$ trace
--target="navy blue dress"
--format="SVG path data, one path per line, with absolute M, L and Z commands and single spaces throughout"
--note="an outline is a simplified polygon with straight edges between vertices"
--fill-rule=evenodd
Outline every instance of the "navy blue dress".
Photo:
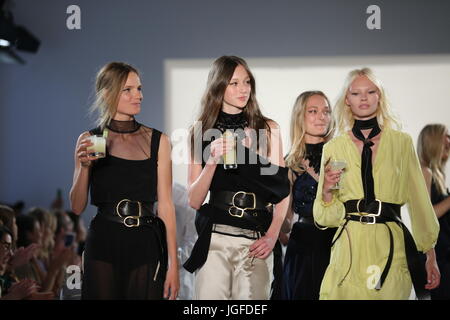
M 316 195 L 318 183 L 309 173 L 305 172 L 299 175 L 295 172 L 296 178 L 292 188 L 293 202 L 293 211 L 299 215 L 298 221 L 294 223 L 290 236 L 284 261 L 283 282 L 283 299 L 290 300 L 319 300 L 320 287 L 324 274 L 329 262 L 332 239 L 336 231 L 336 228 L 329 228 L 325 230 L 321 230 L 315 226 L 313 219 L 313 205 Z M 315 153 L 310 162 L 315 169 L 320 167 L 320 160 L 318 164 L 313 159 L 320 159 L 322 149 L 323 143 L 316 145 L 311 145 L 307 144 L 307 151 Z

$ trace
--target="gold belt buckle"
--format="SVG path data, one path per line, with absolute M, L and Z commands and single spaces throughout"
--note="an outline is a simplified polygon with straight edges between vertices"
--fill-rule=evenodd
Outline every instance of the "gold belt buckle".
M 123 222 L 126 227 L 136 227 L 140 226 L 140 222 L 139 219 L 142 215 L 142 205 L 140 201 L 132 201 L 128 199 L 121 199 L 123 200 L 119 201 L 116 207 L 116 214 L 123 219 Z M 125 216 L 125 217 L 120 214 L 119 208 L 120 206 L 123 202 L 137 202 L 138 204 L 138 216 Z M 127 220 L 134 219 L 138 222 L 134 224 L 132 220 L 130 224 L 129 224 Z
M 140 225 L 140 223 L 139 216 L 129 216 L 125 217 L 123 222 L 125 226 L 130 228 L 133 227 L 139 227 Z M 133 222 L 130 224 L 127 223 L 128 219 L 136 219 L 137 223 L 135 225 Z
M 245 211 L 248 210 L 252 210 L 256 209 L 256 197 L 255 193 L 240 191 L 239 191 L 235 193 L 232 198 L 232 205 L 228 210 L 228 211 L 230 215 L 235 217 L 242 218 Z M 251 207 L 241 208 L 235 205 L 235 198 L 237 194 L 252 195 L 253 197 L 253 206 Z M 241 213 L 235 214 L 230 211 L 233 209 L 233 208 L 238 210 Z

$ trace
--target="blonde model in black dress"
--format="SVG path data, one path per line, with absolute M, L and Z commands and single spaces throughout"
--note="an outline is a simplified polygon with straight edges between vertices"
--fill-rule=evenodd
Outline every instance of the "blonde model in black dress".
M 175 234 L 175 216 L 171 193 L 172 183 L 169 139 L 159 131 L 145 126 L 137 122 L 134 117 L 140 110 L 142 98 L 141 85 L 137 70 L 124 63 L 113 62 L 107 65 L 98 73 L 96 86 L 97 96 L 97 105 L 101 113 L 98 127 L 79 136 L 75 153 L 75 165 L 74 180 L 70 195 L 72 210 L 78 214 L 82 213 L 87 203 L 89 188 L 92 204 L 98 207 L 98 212 L 90 226 L 84 254 L 84 271 L 82 289 L 82 299 L 149 299 L 176 298 L 179 286 Z M 93 144 L 87 138 L 93 134 L 102 134 L 107 137 L 106 144 L 106 156 L 99 159 L 88 154 L 86 149 Z M 153 204 L 157 199 L 158 205 L 156 213 Z

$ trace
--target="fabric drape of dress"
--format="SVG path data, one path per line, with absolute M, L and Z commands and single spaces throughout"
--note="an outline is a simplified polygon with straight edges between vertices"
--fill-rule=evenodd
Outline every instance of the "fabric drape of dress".
M 375 289 L 376 280 L 386 263 L 390 247 L 389 232 L 385 224 L 364 225 L 356 221 L 349 221 L 342 235 L 333 246 L 331 253 L 330 264 L 326 271 L 320 290 L 320 299 L 409 299 L 412 285 L 406 259 L 402 228 L 394 222 L 387 222 L 393 233 L 394 243 L 393 261 L 386 279 L 380 291 Z M 439 225 L 431 204 L 415 150 L 410 136 L 405 133 L 391 129 L 383 128 L 376 156 L 373 162 L 374 196 L 381 201 L 400 205 L 407 204 L 412 228 L 412 233 L 418 250 L 424 253 L 435 246 L 439 230 Z M 365 198 L 361 175 L 361 154 L 347 132 L 346 133 L 331 140 L 324 146 L 322 159 L 321 172 L 325 162 L 330 158 L 346 160 L 347 166 L 340 183 L 341 189 L 335 192 L 331 203 L 324 203 L 322 199 L 323 175 L 320 176 L 316 199 L 313 208 L 314 218 L 318 224 L 331 227 L 340 227 L 345 223 L 345 209 L 343 203 L 349 200 Z

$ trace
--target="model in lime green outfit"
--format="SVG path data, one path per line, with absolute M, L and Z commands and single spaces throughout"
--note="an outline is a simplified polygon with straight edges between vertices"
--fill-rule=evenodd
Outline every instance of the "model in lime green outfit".
M 392 129 L 395 122 L 390 115 L 389 107 L 382 87 L 369 68 L 351 71 L 346 84 L 335 109 L 337 111 L 339 128 L 343 133 L 330 141 L 324 146 L 319 184 L 313 211 L 316 222 L 323 226 L 340 227 L 335 236 L 336 241 L 332 249 L 330 261 L 321 286 L 320 299 L 409 299 L 412 284 L 409 264 L 412 255 L 407 256 L 405 252 L 405 243 L 408 248 L 415 243 L 418 251 L 426 253 L 426 276 L 429 283 L 420 285 L 428 290 L 438 286 L 440 277 L 433 248 L 436 242 L 439 231 L 439 225 L 428 196 L 426 187 L 411 137 L 405 133 Z M 397 217 L 403 204 L 407 204 L 411 222 L 414 241 L 404 241 L 404 232 L 400 223 L 385 218 L 387 213 L 397 210 Z M 341 171 L 332 170 L 328 160 L 345 160 L 346 165 L 344 176 Z M 338 180 L 341 188 L 337 190 L 331 190 Z M 366 211 L 364 201 L 368 198 Z M 359 218 L 368 214 L 369 218 Z M 353 207 L 347 206 L 353 201 Z M 381 216 L 375 217 L 381 210 Z

